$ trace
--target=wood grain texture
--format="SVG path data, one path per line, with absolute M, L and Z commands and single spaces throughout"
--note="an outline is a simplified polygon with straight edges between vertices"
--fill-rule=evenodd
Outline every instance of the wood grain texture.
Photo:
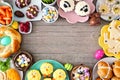
M 101 27 L 105 24 L 109 24 L 107 22 L 103 21 L 102 20 L 101 25 L 92 27 L 91 25 L 90 27 L 88 22 L 84 23 L 80 23 L 72 24 L 68 23 L 65 19 L 59 17 L 59 18 L 55 23 L 51 24 L 46 24 L 45 22 L 41 21 L 39 21 L 33 22 L 33 29 L 31 34 L 27 35 L 22 35 L 22 40 L 21 49 L 29 52 L 32 54 L 33 54 L 35 61 L 42 59 L 53 59 L 59 61 L 63 63 L 71 63 L 75 65 L 84 64 L 91 67 L 92 68 L 97 61 L 97 60 L 94 59 L 94 54 L 97 49 L 101 49 L 100 48 L 98 44 L 98 38 L 100 34 Z M 93 0 L 95 1 L 97 0 Z

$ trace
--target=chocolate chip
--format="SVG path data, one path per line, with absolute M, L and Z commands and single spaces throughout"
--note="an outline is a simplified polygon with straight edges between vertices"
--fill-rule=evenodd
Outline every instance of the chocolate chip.
M 15 16 L 20 17 L 24 17 L 24 16 L 23 12 L 19 11 L 15 11 L 14 15 L 15 13 Z

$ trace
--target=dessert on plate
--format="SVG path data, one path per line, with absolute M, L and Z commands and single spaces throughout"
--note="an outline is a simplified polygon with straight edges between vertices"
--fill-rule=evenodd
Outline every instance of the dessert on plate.
M 15 3 L 18 8 L 23 8 L 27 6 L 31 3 L 31 0 L 16 0 Z

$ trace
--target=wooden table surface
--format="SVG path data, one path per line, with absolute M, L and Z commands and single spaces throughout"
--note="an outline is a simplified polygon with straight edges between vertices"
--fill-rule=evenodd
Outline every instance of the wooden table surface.
M 94 59 L 94 54 L 97 49 L 101 49 L 100 48 L 98 44 L 98 38 L 100 34 L 101 27 L 105 24 L 109 24 L 107 22 L 103 21 L 102 20 L 101 25 L 97 26 L 89 26 L 89 24 L 88 22 L 84 23 L 80 23 L 72 24 L 69 23 L 64 19 L 60 17 L 59 18 L 55 23 L 51 24 L 46 24 L 45 22 L 41 21 L 32 22 L 33 24 L 33 29 L 31 34 L 27 35 L 22 35 L 22 40 L 21 49 L 30 52 L 34 57 L 35 61 L 43 59 L 51 59 L 56 60 L 64 64 L 65 63 L 71 63 L 75 65 L 84 64 L 92 68 L 97 61 L 98 60 Z
M 92 68 L 97 61 L 97 60 L 94 59 L 94 54 L 97 49 L 101 49 L 100 48 L 98 44 L 98 38 L 100 34 L 101 27 L 105 24 L 107 23 L 105 22 L 103 20 L 101 25 L 92 27 L 93 26 L 89 26 L 88 22 L 84 23 L 80 23 L 72 24 L 68 23 L 65 19 L 61 18 L 59 18 L 56 23 L 50 24 L 46 24 L 45 22 L 41 21 L 33 22 L 33 30 L 31 34 L 27 35 L 22 35 L 22 42 L 21 49 L 29 52 L 32 54 L 33 54 L 35 61 L 43 59 L 53 59 L 62 62 L 63 64 L 66 63 L 71 63 L 75 65 L 84 64 L 91 67 Z

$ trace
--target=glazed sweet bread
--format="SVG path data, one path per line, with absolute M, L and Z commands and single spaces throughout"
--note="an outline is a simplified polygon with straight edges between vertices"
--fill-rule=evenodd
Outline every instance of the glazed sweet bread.
M 96 80 L 110 80 L 108 79 L 102 79 L 98 77 Z
M 0 57 L 5 58 L 9 57 L 10 55 L 16 52 L 17 52 L 20 47 L 21 40 L 21 36 L 17 31 L 10 27 L 3 26 L 1 27 L 0 28 Z
M 106 62 L 102 61 L 101 60 L 98 64 L 98 68 L 97 72 L 100 78 L 103 79 L 108 79 L 112 78 L 113 74 L 111 66 Z
M 114 77 L 111 78 L 111 80 L 120 80 L 120 78 L 114 76 Z
M 116 77 L 120 78 L 120 60 L 116 60 L 113 64 L 113 66 L 112 64 L 114 74 Z

